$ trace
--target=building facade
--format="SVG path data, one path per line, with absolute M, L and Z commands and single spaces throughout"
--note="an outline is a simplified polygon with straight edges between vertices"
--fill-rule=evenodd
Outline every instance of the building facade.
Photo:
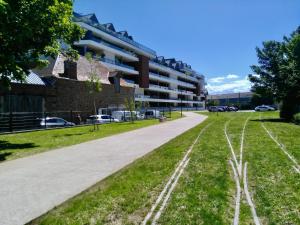
M 207 96 L 207 100 L 208 104 L 212 103 L 221 106 L 229 106 L 234 105 L 232 106 L 237 106 L 242 109 L 252 109 L 253 107 L 251 101 L 253 94 L 252 92 L 242 92 L 240 93 L 233 93 L 223 94 L 209 95 Z
M 134 89 L 134 98 L 136 102 L 140 102 L 151 107 L 193 107 L 202 108 L 204 107 L 206 91 L 205 88 L 205 77 L 192 69 L 190 65 L 172 58 L 168 59 L 162 57 L 158 57 L 155 51 L 137 42 L 125 31 L 117 32 L 112 23 L 104 24 L 100 24 L 95 14 L 83 15 L 74 12 L 74 22 L 86 31 L 84 38 L 74 44 L 74 48 L 76 48 L 82 56 L 89 52 L 97 62 L 109 70 L 109 80 L 116 87 L 116 91 L 121 84 L 130 87 Z

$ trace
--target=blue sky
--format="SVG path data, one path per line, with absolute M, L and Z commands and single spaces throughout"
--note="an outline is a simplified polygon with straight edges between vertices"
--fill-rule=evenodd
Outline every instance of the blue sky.
M 246 78 L 247 74 L 251 73 L 249 66 L 257 63 L 255 47 L 260 46 L 263 40 L 281 40 L 283 35 L 289 35 L 300 23 L 300 0 L 294 0 L 178 0 L 75 0 L 75 11 L 83 14 L 94 12 L 101 23 L 113 22 L 117 30 L 126 30 L 133 36 L 135 40 L 157 51 L 157 54 L 182 60 L 192 65 L 193 68 L 206 76 L 210 93 L 221 93 L 247 91 L 251 85 Z

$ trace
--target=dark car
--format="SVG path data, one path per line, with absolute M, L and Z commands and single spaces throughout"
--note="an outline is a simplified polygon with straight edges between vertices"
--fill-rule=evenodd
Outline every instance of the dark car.
M 234 106 L 230 106 L 229 108 L 228 106 L 229 111 L 233 111 L 234 112 L 238 111 L 238 108 Z
M 225 110 L 226 109 L 222 106 L 210 106 L 208 109 L 209 112 L 224 112 Z

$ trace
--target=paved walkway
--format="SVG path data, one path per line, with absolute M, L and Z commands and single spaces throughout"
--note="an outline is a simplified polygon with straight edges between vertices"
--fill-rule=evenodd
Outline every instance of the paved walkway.
M 28 157 L 7 162 L 0 164 L 0 225 L 21 225 L 41 215 L 70 198 L 78 194 L 96 183 L 158 147 L 191 128 L 202 122 L 206 117 L 189 111 L 184 118 L 169 122 L 132 131 L 64 148 L 43 153 Z

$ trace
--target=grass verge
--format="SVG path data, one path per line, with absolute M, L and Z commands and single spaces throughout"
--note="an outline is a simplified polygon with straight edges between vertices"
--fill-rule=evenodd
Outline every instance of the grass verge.
M 188 131 L 174 139 L 147 155 L 136 161 L 132 164 L 97 184 L 85 192 L 70 200 L 31 223 L 32 224 L 66 225 L 67 224 L 77 225 L 86 224 L 139 224 L 144 218 L 152 204 L 159 194 L 164 185 L 167 181 L 178 163 L 188 148 L 197 136 L 200 131 L 207 123 L 207 120 L 204 123 Z
M 140 224 L 143 220 L 186 151 L 195 139 L 201 129 L 209 123 L 214 122 L 203 134 L 190 155 L 190 161 L 172 194 L 167 206 L 160 219 L 158 224 L 231 224 L 234 216 L 235 198 L 236 191 L 232 171 L 228 162 L 231 156 L 224 134 L 224 125 L 229 119 L 228 133 L 237 155 L 239 155 L 240 137 L 244 123 L 249 116 L 251 117 L 246 128 L 243 162 L 248 162 L 248 186 L 252 200 L 256 207 L 256 211 L 260 220 L 261 224 L 300 224 L 300 175 L 295 173 L 289 160 L 268 135 L 261 126 L 260 113 L 220 113 L 218 114 L 209 114 L 209 118 L 202 124 L 188 131 L 118 172 L 97 184 L 93 187 L 32 222 L 31 224 L 57 225 L 68 224 Z M 292 143 L 298 143 L 298 140 L 294 140 L 298 131 L 296 126 L 282 122 L 277 122 L 278 113 L 264 113 L 262 117 L 268 117 L 277 121 L 269 120 L 266 124 L 288 148 L 292 149 L 293 153 L 299 148 Z M 254 224 L 249 207 L 242 192 L 241 208 L 239 220 L 240 224 Z
M 93 130 L 92 126 L 77 127 L 73 128 L 57 129 L 53 130 L 37 131 L 22 133 L 3 135 L 0 136 L 0 162 L 11 160 L 43 152 L 50 150 L 68 146 L 113 135 L 149 126 L 154 125 L 160 122 L 156 119 L 137 121 L 133 123 L 129 122 L 121 123 L 116 123 L 99 125 L 99 131 L 91 131 Z M 172 112 L 171 116 L 172 117 L 168 119 L 169 121 L 177 119 L 181 117 L 179 112 Z

